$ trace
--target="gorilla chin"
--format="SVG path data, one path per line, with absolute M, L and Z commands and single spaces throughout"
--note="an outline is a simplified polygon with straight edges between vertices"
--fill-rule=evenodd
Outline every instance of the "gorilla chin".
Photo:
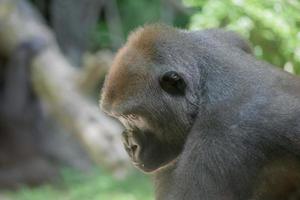
M 166 143 L 161 141 L 157 138 L 155 134 L 149 131 L 145 131 L 135 128 L 131 130 L 125 130 L 122 135 L 123 138 L 123 142 L 125 149 L 130 157 L 132 162 L 134 166 L 146 173 L 152 173 L 165 167 L 169 166 L 178 156 L 180 152 L 179 150 L 175 151 L 174 146 L 171 149 Z
M 133 163 L 134 166 L 145 173 L 153 173 L 161 168 L 162 167 L 152 167 L 152 168 L 148 166 L 144 165 L 146 164 L 138 163 Z
M 146 166 L 145 164 L 137 163 L 133 163 L 134 166 L 143 172 L 149 174 L 151 174 L 168 167 L 169 166 L 170 166 L 176 162 L 176 157 L 173 161 L 172 159 L 171 161 L 161 165 L 157 166 Z

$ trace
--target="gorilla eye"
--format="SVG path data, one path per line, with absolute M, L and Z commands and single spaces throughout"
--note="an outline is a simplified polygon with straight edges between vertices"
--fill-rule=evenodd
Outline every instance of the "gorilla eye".
M 174 71 L 169 71 L 165 73 L 160 78 L 159 82 L 162 89 L 168 93 L 174 95 L 184 95 L 185 93 L 186 84 L 182 77 L 176 72 Z

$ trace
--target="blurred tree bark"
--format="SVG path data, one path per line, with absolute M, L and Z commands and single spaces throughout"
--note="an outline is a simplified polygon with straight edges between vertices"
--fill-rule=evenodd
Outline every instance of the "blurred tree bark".
M 81 89 L 85 94 L 87 94 L 91 95 L 95 90 L 95 88 L 99 88 L 99 82 L 102 86 L 103 83 L 107 72 L 112 63 L 113 57 L 114 56 L 111 51 L 105 50 L 101 50 L 96 53 L 90 54 L 91 53 L 86 53 L 83 58 L 83 70 L 80 77 L 78 82 Z
M 108 28 L 112 49 L 117 49 L 124 43 L 124 35 L 120 16 L 116 0 L 82 0 L 84 1 L 76 0 L 66 0 L 62 1 L 58 0 L 32 0 L 34 4 L 38 7 L 49 25 L 53 27 L 53 31 L 63 52 L 73 65 L 78 66 L 82 66 L 82 55 L 94 45 L 90 42 L 96 31 L 97 25 L 99 21 L 104 21 Z
M 47 181 L 53 180 L 58 174 L 57 166 L 49 162 L 40 145 L 41 141 L 39 136 L 43 131 L 38 128 L 43 126 L 44 118 L 41 111 L 40 102 L 33 93 L 30 82 L 30 74 L 29 65 L 30 61 L 42 47 L 39 43 L 25 42 L 16 47 L 15 49 L 7 60 L 6 66 L 2 66 L 3 72 L 1 79 L 2 83 L 0 87 L 1 96 L 0 113 L 0 187 L 5 187 L 16 188 L 25 183 L 31 185 L 35 185 Z
M 35 94 L 46 106 L 48 111 L 65 127 L 77 136 L 93 160 L 118 175 L 124 174 L 127 170 L 128 165 L 127 156 L 122 147 L 119 137 L 120 137 L 121 127 L 115 122 L 105 116 L 91 100 L 84 96 L 78 87 L 81 74 L 80 71 L 68 63 L 61 53 L 52 33 L 44 24 L 36 10 L 30 6 L 28 2 L 24 0 L 0 0 L 0 54 L 6 57 L 10 57 L 20 45 L 28 43 L 33 44 L 34 48 L 36 43 L 39 48 L 30 58 L 30 73 Z M 18 110 L 18 105 L 22 105 L 22 96 L 18 98 L 21 103 L 6 94 L 5 101 L 15 105 Z M 81 25 L 80 20 L 76 23 Z M 63 12 L 67 14 L 68 10 Z M 9 109 L 6 113 L 10 113 Z
M 50 13 L 50 22 L 54 30 L 59 45 L 64 53 L 74 65 L 79 66 L 81 65 L 81 58 L 83 53 L 87 51 L 90 45 L 90 40 L 92 33 L 96 26 L 102 6 L 104 0 L 52 0 L 51 4 Z

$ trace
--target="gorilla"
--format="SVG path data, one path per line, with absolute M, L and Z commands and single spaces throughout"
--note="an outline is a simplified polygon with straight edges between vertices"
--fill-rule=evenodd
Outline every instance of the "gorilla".
M 293 200 L 300 199 L 300 79 L 297 77 L 256 59 L 252 54 L 249 44 L 235 33 L 219 29 L 212 29 L 197 31 L 187 31 L 163 25 L 154 24 L 139 28 L 130 35 L 126 44 L 120 49 L 106 78 L 101 97 L 101 107 L 105 112 L 121 121 L 125 128 L 122 136 L 125 149 L 136 167 L 153 176 L 157 200 Z

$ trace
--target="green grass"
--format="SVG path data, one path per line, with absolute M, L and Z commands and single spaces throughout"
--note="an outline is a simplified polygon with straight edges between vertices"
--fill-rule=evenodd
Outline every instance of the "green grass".
M 142 174 L 137 172 L 133 172 L 124 180 L 117 180 L 111 176 L 111 175 L 100 170 L 95 170 L 92 175 L 86 175 L 70 170 L 64 170 L 62 173 L 62 181 L 55 185 L 46 185 L 35 188 L 24 188 L 16 192 L 6 192 L 7 196 L 12 200 L 153 200 L 153 190 L 149 178 Z

